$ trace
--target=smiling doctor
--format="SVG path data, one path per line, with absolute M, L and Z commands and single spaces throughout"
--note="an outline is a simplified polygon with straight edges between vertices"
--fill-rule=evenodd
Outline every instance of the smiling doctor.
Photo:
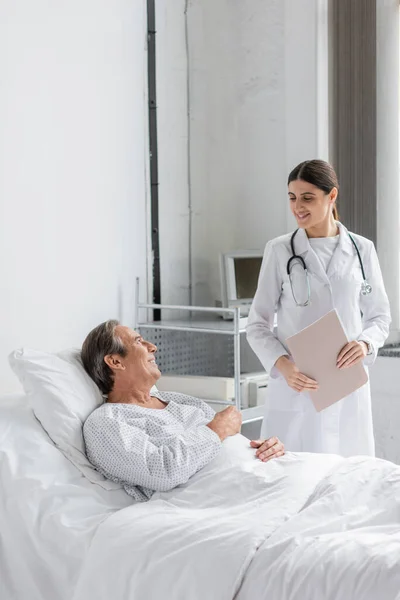
M 247 336 L 250 345 L 270 375 L 261 437 L 278 436 L 289 451 L 332 453 L 348 456 L 361 454 L 374 456 L 375 451 L 369 383 L 350 395 L 319 413 L 315 409 L 308 392 L 317 388 L 318 383 L 301 373 L 291 358 L 286 345 L 286 340 L 333 309 L 337 310 L 350 342 L 338 354 L 337 368 L 350 368 L 362 360 L 366 368 L 374 362 L 378 350 L 387 338 L 391 319 L 389 305 L 374 244 L 366 238 L 350 233 L 338 220 L 336 204 L 339 187 L 336 174 L 331 165 L 320 159 L 300 163 L 288 176 L 288 189 L 290 206 L 299 226 L 296 231 L 267 242 L 257 288 L 248 319 Z M 274 331 L 274 317 L 277 313 L 277 329 Z

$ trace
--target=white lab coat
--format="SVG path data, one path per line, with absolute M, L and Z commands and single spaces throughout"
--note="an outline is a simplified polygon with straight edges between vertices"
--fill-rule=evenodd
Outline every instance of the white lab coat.
M 373 456 L 375 451 L 369 383 L 337 403 L 319 413 L 315 409 L 307 392 L 299 393 L 291 389 L 274 365 L 281 355 L 290 355 L 286 345 L 287 339 L 335 308 L 339 314 L 349 340 L 364 340 L 372 346 L 372 353 L 364 359 L 365 368 L 373 364 L 378 350 L 383 344 L 388 335 L 391 318 L 389 305 L 375 248 L 372 242 L 360 236 L 353 234 L 362 258 L 367 280 L 372 287 L 372 294 L 361 296 L 362 273 L 355 249 L 344 226 L 338 222 L 340 233 L 338 243 L 326 272 L 308 240 L 306 232 L 301 229 L 297 232 L 294 242 L 296 254 L 302 256 L 308 269 L 311 292 L 311 303 L 305 307 L 297 306 L 294 301 L 286 268 L 287 262 L 292 255 L 290 247 L 291 234 L 284 235 L 269 242 L 266 246 L 257 289 L 248 319 L 247 336 L 249 343 L 270 376 L 261 437 L 278 436 L 284 443 L 287 450 L 294 451 L 334 453 L 346 456 L 363 454 Z M 298 301 L 304 301 L 304 270 L 297 265 L 292 272 L 293 289 L 298 290 Z M 277 314 L 277 330 L 273 328 L 275 310 Z

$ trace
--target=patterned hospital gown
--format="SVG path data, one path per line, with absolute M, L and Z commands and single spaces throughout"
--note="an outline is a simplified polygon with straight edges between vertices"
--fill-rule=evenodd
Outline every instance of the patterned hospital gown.
M 207 404 L 196 398 L 182 394 L 170 392 L 159 392 L 154 395 L 168 404 L 164 409 L 153 409 L 131 404 L 117 403 L 105 403 L 94 411 L 86 420 L 83 430 L 87 454 L 91 463 L 107 478 L 122 484 L 128 494 L 140 501 L 149 500 L 155 491 L 166 491 L 186 482 L 193 475 L 211 461 L 218 453 L 221 447 L 221 441 L 217 434 L 205 425 L 214 418 L 215 413 Z

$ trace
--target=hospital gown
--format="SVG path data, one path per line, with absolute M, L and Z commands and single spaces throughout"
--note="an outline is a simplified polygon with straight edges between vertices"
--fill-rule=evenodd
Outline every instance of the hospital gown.
M 207 404 L 196 398 L 182 394 L 170 392 L 159 392 L 153 395 L 168 404 L 164 409 L 152 409 L 133 404 L 115 403 L 105 403 L 93 412 L 86 420 L 83 430 L 87 454 L 90 461 L 105 477 L 122 484 L 127 493 L 139 501 L 149 500 L 155 491 L 166 491 L 186 482 L 193 475 L 211 461 L 218 453 L 221 447 L 220 437 L 206 425 L 213 419 L 215 413 Z

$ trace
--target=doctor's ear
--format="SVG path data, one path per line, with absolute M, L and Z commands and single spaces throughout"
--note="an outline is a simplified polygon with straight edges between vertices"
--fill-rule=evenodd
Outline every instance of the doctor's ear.
M 335 203 L 337 199 L 338 195 L 338 188 L 334 187 L 333 187 L 329 194 L 329 196 L 331 203 Z
M 107 355 L 104 357 L 104 361 L 111 369 L 116 370 L 125 370 L 125 367 L 121 361 L 121 357 L 120 356 L 116 354 L 111 354 L 113 355 Z

